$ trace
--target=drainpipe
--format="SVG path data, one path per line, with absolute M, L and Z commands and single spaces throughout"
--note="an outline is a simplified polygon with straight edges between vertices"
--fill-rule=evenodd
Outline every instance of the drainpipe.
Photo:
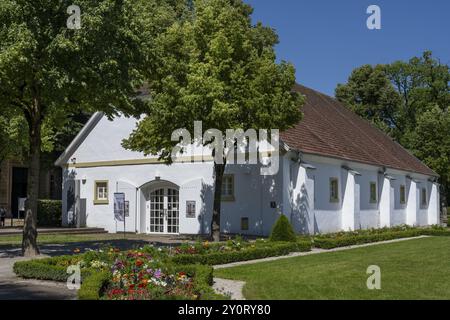
M 262 236 L 264 235 L 263 222 L 263 199 L 264 177 L 263 175 L 259 175 L 260 179 L 261 179 L 260 190 L 260 235 Z
M 138 233 L 137 224 L 138 208 L 138 190 L 140 189 L 136 188 L 135 199 L 135 232 Z

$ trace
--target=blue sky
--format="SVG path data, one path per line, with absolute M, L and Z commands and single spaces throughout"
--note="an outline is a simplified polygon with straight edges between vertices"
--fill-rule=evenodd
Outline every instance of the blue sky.
M 354 68 L 364 64 L 388 63 L 398 60 L 407 60 L 412 57 L 420 55 L 425 50 L 429 50 L 444 63 L 450 64 L 450 0 L 370 0 L 260 0 L 243 0 L 254 8 L 253 20 L 276 29 L 281 43 L 276 47 L 278 59 L 292 62 L 297 70 L 297 82 L 333 96 L 337 83 L 344 83 Z M 381 9 L 382 30 L 369 30 L 366 26 L 366 21 L 369 16 L 366 12 L 367 7 L 373 4 L 378 5 Z

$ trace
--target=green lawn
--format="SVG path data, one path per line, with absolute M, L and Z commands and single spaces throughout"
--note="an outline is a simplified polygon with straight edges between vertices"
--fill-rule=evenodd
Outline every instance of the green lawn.
M 100 234 L 94 234 L 48 234 L 44 234 L 38 235 L 38 244 L 53 244 L 68 243 L 90 241 L 124 240 L 124 235 L 119 233 L 115 234 L 110 234 L 106 233 Z M 22 242 L 22 235 L 12 235 L 8 236 L 0 236 L 0 245 L 20 245 Z M 142 235 L 126 234 L 125 239 L 130 240 L 147 240 L 146 235 Z
M 374 246 L 338 252 L 331 252 L 231 268 L 215 270 L 216 277 L 247 281 L 244 290 L 244 296 L 248 299 L 450 299 L 450 237 L 434 237 Z M 369 265 L 378 265 L 381 269 L 381 290 L 368 290 L 366 285 L 367 277 L 366 270 Z

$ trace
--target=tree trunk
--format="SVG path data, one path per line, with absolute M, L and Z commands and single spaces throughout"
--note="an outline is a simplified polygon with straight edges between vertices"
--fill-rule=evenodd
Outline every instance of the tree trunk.
M 213 213 L 211 225 L 211 235 L 214 242 L 220 242 L 220 221 L 221 205 L 222 183 L 225 168 L 225 164 L 220 164 L 214 163 L 214 196 Z
M 28 180 L 27 191 L 26 211 L 24 221 L 22 248 L 23 255 L 27 257 L 39 255 L 39 250 L 37 244 L 37 207 L 39 188 L 40 161 L 41 141 L 41 120 L 39 114 L 36 114 L 28 119 L 29 125 L 29 141 L 30 145 L 29 154 Z

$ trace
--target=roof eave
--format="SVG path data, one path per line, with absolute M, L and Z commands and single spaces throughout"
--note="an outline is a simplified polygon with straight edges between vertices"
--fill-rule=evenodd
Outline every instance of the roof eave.
M 317 156 L 324 157 L 341 160 L 354 162 L 357 163 L 374 166 L 375 167 L 385 167 L 394 170 L 399 170 L 401 171 L 414 173 L 432 177 L 440 178 L 439 174 L 438 174 L 431 169 L 427 167 L 431 172 L 430 173 L 420 172 L 413 170 L 407 170 L 403 168 L 397 168 L 390 166 L 373 163 L 365 162 L 343 157 L 329 155 L 325 154 L 310 152 L 304 151 L 300 149 L 290 147 L 287 143 L 283 143 L 290 149 L 288 150 L 300 152 L 304 154 L 308 154 Z
M 60 156 L 55 162 L 55 166 L 59 166 L 61 167 L 65 165 L 69 160 L 69 159 L 75 152 L 81 144 L 104 115 L 102 112 L 95 112 L 74 139 Z

